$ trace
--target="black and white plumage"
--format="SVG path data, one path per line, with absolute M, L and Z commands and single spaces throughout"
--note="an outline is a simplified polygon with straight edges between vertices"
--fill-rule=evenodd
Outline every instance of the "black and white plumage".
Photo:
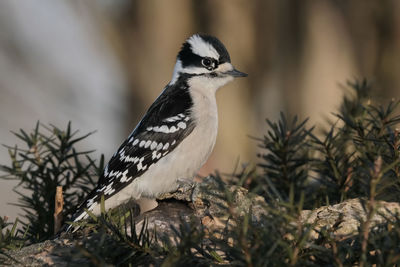
M 230 57 L 225 47 L 217 38 L 207 35 L 196 34 L 187 39 L 177 57 L 172 79 L 152 105 L 137 126 L 113 156 L 107 165 L 95 188 L 78 208 L 72 219 L 75 222 L 88 217 L 85 208 L 95 214 L 100 214 L 100 198 L 104 195 L 106 209 L 113 208 L 132 199 L 153 199 L 160 194 L 176 190 L 178 179 L 191 179 L 208 158 L 214 146 L 217 134 L 218 118 L 215 94 L 218 88 L 224 85 L 235 77 L 243 77 L 247 75 L 234 69 L 230 61 Z

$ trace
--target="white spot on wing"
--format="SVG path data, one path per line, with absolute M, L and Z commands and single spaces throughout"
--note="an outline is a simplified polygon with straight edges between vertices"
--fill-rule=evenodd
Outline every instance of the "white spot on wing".
M 153 141 L 150 147 L 151 150 L 154 150 L 157 146 L 157 142 Z
M 144 140 L 142 140 L 139 145 L 139 147 L 143 147 L 146 143 L 146 141 Z
M 167 125 L 163 125 L 159 128 L 159 132 L 168 133 L 169 133 L 169 130 Z
M 139 140 L 137 139 L 135 139 L 132 145 L 133 146 L 134 146 L 139 143 Z
M 166 143 L 163 148 L 163 150 L 167 150 L 169 146 L 169 143 Z
M 132 157 L 126 156 L 125 161 L 126 162 L 134 162 L 134 163 L 139 160 L 138 159 L 137 157 Z
M 105 190 L 105 194 L 110 194 L 110 195 L 115 192 L 115 189 L 112 188 L 106 192 Z
M 179 130 L 179 128 L 174 126 L 173 125 L 170 129 L 171 132 L 175 132 Z
M 97 189 L 97 192 L 101 192 L 105 190 L 106 186 L 101 187 L 103 188 Z
M 86 203 L 87 208 L 93 205 L 94 204 L 94 200 L 96 197 L 95 195 L 94 197 L 88 200 L 87 205 Z
M 142 163 L 144 159 L 144 157 L 141 157 L 137 165 L 137 170 L 139 171 L 143 168 Z
M 120 159 L 122 162 L 125 158 L 125 152 L 123 148 L 119 154 L 120 154 Z
M 147 148 L 151 145 L 152 141 L 150 140 L 148 140 L 145 145 L 145 148 Z
M 128 170 L 125 170 L 125 172 L 123 172 L 123 174 L 120 180 L 121 183 L 123 183 L 127 181 L 128 177 L 127 176 Z
M 111 171 L 109 175 L 109 177 L 113 177 L 114 176 L 118 178 L 122 173 L 119 171 Z
M 109 183 L 111 184 L 108 184 L 104 192 L 104 194 L 111 194 L 116 190 L 114 189 L 113 188 L 113 182 Z
M 186 123 L 182 122 L 179 122 L 177 125 L 179 128 L 184 129 L 186 128 Z
M 178 115 L 176 116 L 170 117 L 166 119 L 165 120 L 165 121 L 170 122 L 172 122 L 180 120 L 181 119 Z
M 161 150 L 163 146 L 163 144 L 161 143 L 159 143 L 156 149 L 157 150 Z

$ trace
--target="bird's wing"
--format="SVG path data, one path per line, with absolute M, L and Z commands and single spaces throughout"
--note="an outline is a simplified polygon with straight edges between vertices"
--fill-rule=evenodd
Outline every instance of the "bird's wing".
M 148 110 L 146 114 L 129 137 L 123 143 L 118 150 L 113 156 L 105 168 L 96 188 L 88 195 L 86 199 L 78 208 L 72 219 L 74 222 L 84 218 L 84 209 L 92 210 L 95 204 L 100 202 L 101 197 L 103 194 L 105 200 L 117 193 L 138 177 L 148 170 L 150 166 L 158 161 L 176 148 L 182 140 L 192 132 L 195 126 L 195 122 L 191 115 L 191 109 L 192 103 L 191 98 L 187 89 L 177 90 L 172 90 L 168 86 Z

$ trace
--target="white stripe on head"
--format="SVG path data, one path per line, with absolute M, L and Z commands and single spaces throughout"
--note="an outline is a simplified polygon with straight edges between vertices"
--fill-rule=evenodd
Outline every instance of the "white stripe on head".
M 198 35 L 196 34 L 189 38 L 187 42 L 191 45 L 191 49 L 193 53 L 198 55 L 202 57 L 210 57 L 218 60 L 220 55 L 219 54 L 211 44 L 207 42 Z
M 191 66 L 183 68 L 182 63 L 179 59 L 176 62 L 174 69 L 172 78 L 170 82 L 170 84 L 174 84 L 177 80 L 179 76 L 179 73 L 198 74 L 208 73 L 212 72 L 202 67 L 197 67 Z

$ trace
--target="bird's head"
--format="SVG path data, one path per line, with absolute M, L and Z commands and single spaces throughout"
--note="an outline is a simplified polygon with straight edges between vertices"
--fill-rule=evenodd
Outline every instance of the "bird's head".
M 235 69 L 231 63 L 230 57 L 228 52 L 224 45 L 215 37 L 209 35 L 199 34 L 195 34 L 186 40 L 178 54 L 171 83 L 175 83 L 179 78 L 179 77 L 186 76 L 202 86 L 206 86 L 215 90 L 237 77 L 246 77 L 246 74 Z

